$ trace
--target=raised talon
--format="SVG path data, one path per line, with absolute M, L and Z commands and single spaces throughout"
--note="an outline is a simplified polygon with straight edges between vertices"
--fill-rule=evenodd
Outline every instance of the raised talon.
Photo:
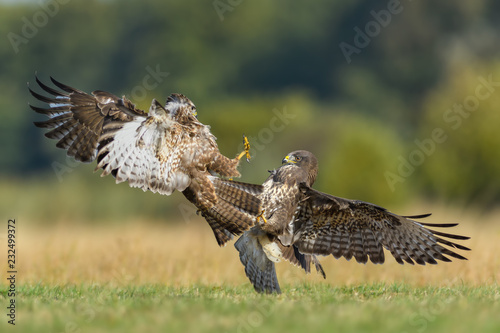
M 257 219 L 257 221 L 258 223 L 261 218 L 265 224 L 266 222 L 267 224 L 267 220 L 264 216 L 265 210 L 262 210 L 260 214 L 256 217 Z
M 249 151 L 250 149 L 250 144 L 247 137 L 244 134 L 243 137 L 244 149 L 246 154 L 246 158 L 247 162 L 249 162 L 251 158 Z
M 237 160 L 241 159 L 245 154 L 246 156 L 246 161 L 249 162 L 251 157 L 249 152 L 250 148 L 250 145 L 248 139 L 245 135 L 243 135 L 244 151 L 242 152 L 238 155 Z

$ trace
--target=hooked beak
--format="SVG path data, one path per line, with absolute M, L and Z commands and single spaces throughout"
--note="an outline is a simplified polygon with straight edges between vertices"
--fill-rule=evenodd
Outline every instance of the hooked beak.
M 282 161 L 282 165 L 287 164 L 294 163 L 298 163 L 293 159 L 295 158 L 288 155 L 284 157 Z

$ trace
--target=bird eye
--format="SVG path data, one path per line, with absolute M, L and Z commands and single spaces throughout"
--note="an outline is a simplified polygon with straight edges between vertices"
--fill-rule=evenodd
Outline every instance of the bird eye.
M 296 156 L 295 159 L 297 161 L 301 161 L 302 159 L 302 157 Z

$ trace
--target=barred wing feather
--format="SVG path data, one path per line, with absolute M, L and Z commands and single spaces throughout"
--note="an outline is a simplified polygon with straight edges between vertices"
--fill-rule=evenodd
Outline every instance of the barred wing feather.
M 301 186 L 306 198 L 300 206 L 296 214 L 294 223 L 296 230 L 294 237 L 294 243 L 302 253 L 327 255 L 331 254 L 336 258 L 344 257 L 348 260 L 354 257 L 357 262 L 365 263 L 369 260 L 376 264 L 382 264 L 385 260 L 383 248 L 391 252 L 398 263 L 421 264 L 437 264 L 436 259 L 447 262 L 451 261 L 450 257 L 462 260 L 467 259 L 443 245 L 453 249 L 468 250 L 471 249 L 449 240 L 465 240 L 469 237 L 440 232 L 428 227 L 436 227 L 445 228 L 457 226 L 454 224 L 440 224 L 420 223 L 415 220 L 429 215 L 413 216 L 399 216 L 388 211 L 383 208 L 366 202 L 349 200 L 332 196 L 312 189 L 305 186 Z

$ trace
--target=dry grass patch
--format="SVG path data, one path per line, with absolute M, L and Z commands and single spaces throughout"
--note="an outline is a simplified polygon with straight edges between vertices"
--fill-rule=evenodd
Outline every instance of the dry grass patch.
M 136 285 L 152 283 L 173 286 L 188 286 L 193 284 L 238 286 L 249 284 L 232 242 L 224 248 L 218 247 L 208 226 L 201 219 L 187 223 L 150 223 L 138 220 L 119 226 L 95 226 L 90 227 L 80 224 L 70 227 L 62 223 L 53 227 L 37 228 L 33 222 L 29 227 L 21 224 L 18 230 L 18 281 L 23 284 L 40 283 L 50 285 L 83 284 Z M 417 286 L 429 285 L 446 286 L 457 284 L 484 285 L 500 280 L 500 227 L 496 222 L 500 214 L 485 216 L 464 216 L 459 212 L 445 210 L 437 213 L 428 221 L 441 222 L 437 217 L 446 216 L 450 218 L 443 222 L 460 221 L 460 226 L 454 232 L 471 236 L 473 239 L 462 243 L 472 248 L 471 252 L 461 252 L 470 260 L 423 266 L 398 265 L 386 251 L 386 263 L 382 265 L 359 265 L 355 261 L 337 260 L 330 256 L 321 258 L 327 275 L 324 281 L 318 274 L 306 275 L 299 269 L 286 263 L 277 264 L 278 276 L 283 285 L 328 283 L 333 286 L 383 282 L 387 283 L 402 282 Z M 4 260 L 0 269 L 6 271 Z

